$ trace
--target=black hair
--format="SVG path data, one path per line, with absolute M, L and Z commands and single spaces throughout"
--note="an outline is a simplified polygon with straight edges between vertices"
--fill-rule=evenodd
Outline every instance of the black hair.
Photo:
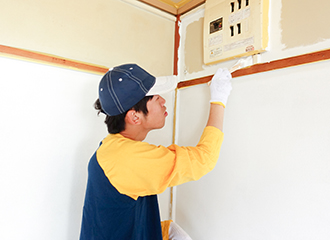
M 107 126 L 108 131 L 110 134 L 114 134 L 122 132 L 125 128 L 126 127 L 125 118 L 128 111 L 133 109 L 134 110 L 138 112 L 142 112 L 146 117 L 147 113 L 148 115 L 147 102 L 153 98 L 153 96 L 146 96 L 142 99 L 130 109 L 127 111 L 121 114 L 114 116 L 110 116 L 105 113 L 102 108 L 101 105 L 100 101 L 98 98 L 94 104 L 94 108 L 99 111 L 98 112 L 98 116 L 101 112 L 102 113 L 106 114 L 106 116 L 105 121 L 104 121 Z

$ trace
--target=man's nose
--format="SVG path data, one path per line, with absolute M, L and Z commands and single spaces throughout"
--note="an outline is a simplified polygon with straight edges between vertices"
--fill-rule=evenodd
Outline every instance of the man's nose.
M 165 105 L 166 101 L 163 97 L 160 96 L 160 97 L 162 101 L 162 105 Z

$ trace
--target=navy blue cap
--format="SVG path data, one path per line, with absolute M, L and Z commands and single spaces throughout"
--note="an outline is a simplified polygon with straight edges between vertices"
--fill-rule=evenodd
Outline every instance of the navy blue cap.
M 130 109 L 142 99 L 146 96 L 149 91 L 155 84 L 156 78 L 137 65 L 135 64 L 125 64 L 113 68 L 108 71 L 103 77 L 100 82 L 99 87 L 99 98 L 101 105 L 102 109 L 107 115 L 112 116 L 118 115 L 127 111 Z

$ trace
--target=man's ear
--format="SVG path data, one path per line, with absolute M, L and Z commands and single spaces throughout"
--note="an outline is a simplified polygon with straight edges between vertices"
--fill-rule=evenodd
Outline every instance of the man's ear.
M 141 122 L 141 113 L 139 112 L 134 111 L 136 110 L 129 110 L 126 115 L 126 117 L 125 117 L 127 122 L 132 125 L 139 125 Z

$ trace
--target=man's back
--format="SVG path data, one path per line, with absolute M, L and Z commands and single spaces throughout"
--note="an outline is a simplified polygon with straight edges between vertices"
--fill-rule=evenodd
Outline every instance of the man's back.
M 157 197 L 156 195 L 141 197 L 135 200 L 128 196 L 119 193 L 112 185 L 109 180 L 105 175 L 103 170 L 98 163 L 95 152 L 90 161 L 88 168 L 88 180 L 83 215 L 81 230 L 80 240 L 156 240 L 162 240 L 160 220 Z

